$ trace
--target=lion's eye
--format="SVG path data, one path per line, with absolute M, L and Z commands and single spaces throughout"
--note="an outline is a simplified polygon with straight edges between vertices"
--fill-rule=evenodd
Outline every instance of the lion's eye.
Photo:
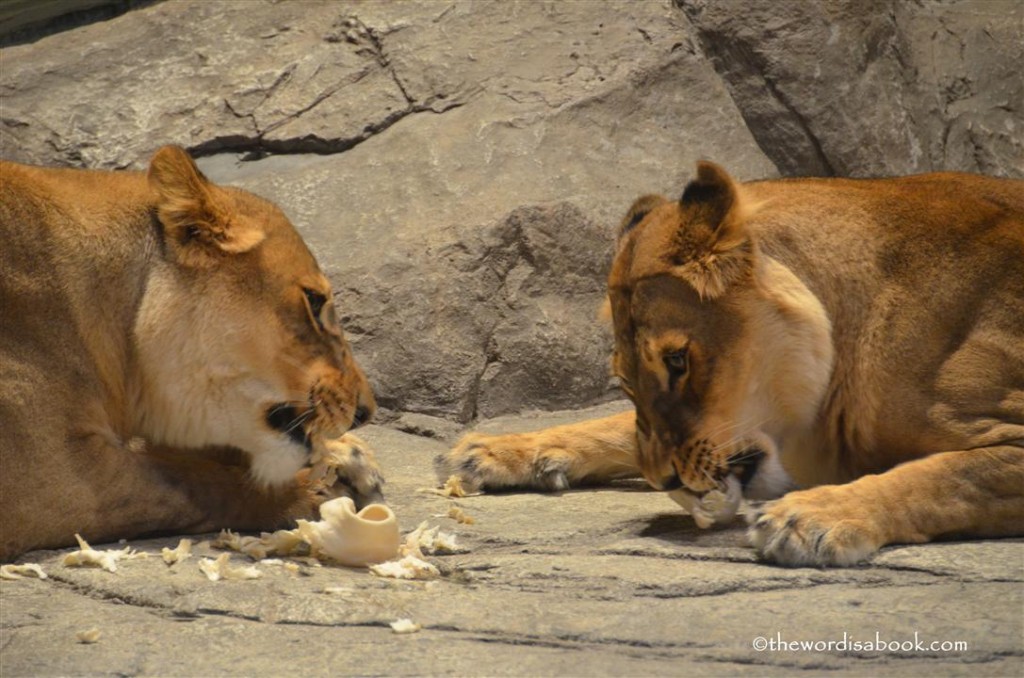
M 305 288 L 303 290 L 311 315 L 319 326 L 321 323 L 321 313 L 327 301 L 327 297 L 319 292 Z
M 663 358 L 665 364 L 670 373 L 674 375 L 684 374 L 688 369 L 689 363 L 688 350 L 684 348 L 665 354 Z

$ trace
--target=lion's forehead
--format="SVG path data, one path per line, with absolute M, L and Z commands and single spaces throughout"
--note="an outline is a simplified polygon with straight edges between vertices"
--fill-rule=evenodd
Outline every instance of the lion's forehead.
M 684 219 L 677 203 L 667 203 L 653 210 L 640 224 L 624 237 L 613 262 L 608 285 L 622 289 L 634 288 L 641 280 L 661 275 L 671 275 L 677 268 L 700 256 L 702 243 L 707 239 L 708 229 L 704 224 L 687 224 Z

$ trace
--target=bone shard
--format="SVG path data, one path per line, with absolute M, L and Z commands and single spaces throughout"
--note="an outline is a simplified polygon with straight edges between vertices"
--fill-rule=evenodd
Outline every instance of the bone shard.
M 166 547 L 162 548 L 161 554 L 164 562 L 169 566 L 191 557 L 192 539 L 181 539 L 177 547 L 172 549 Z
M 33 577 L 46 580 L 47 576 L 39 564 L 28 563 L 18 565 L 14 564 L 4 565 L 0 566 L 0 579 L 9 580 L 19 580 L 28 577 Z
M 199 568 L 210 581 L 229 580 L 243 580 L 254 579 L 262 577 L 262 573 L 254 566 L 230 567 L 230 554 L 224 552 L 216 560 L 204 558 L 199 561 Z
M 147 557 L 148 554 L 132 550 L 129 546 L 118 550 L 111 550 L 99 551 L 92 548 L 78 533 L 74 535 L 78 542 L 80 550 L 66 554 L 61 564 L 67 567 L 88 566 L 100 567 L 110 572 L 117 571 L 117 561 Z
M 724 480 L 724 489 L 718 488 L 709 491 L 699 497 L 682 488 L 668 493 L 670 497 L 690 514 L 699 528 L 706 529 L 714 525 L 720 525 L 730 522 L 736 514 L 742 501 L 742 488 L 738 479 L 731 475 Z
M 412 620 L 407 618 L 402 618 L 390 623 L 391 627 L 396 634 L 404 634 L 415 633 L 421 630 L 422 626 L 419 624 L 412 622 Z

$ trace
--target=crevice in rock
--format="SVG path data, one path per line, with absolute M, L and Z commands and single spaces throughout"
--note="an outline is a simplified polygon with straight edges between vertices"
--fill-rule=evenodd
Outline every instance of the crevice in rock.
M 191 146 L 187 149 L 195 158 L 225 153 L 239 154 L 243 161 L 258 160 L 270 155 L 312 154 L 319 155 L 330 155 L 344 153 L 373 137 L 381 133 L 408 116 L 426 112 L 441 114 L 465 104 L 460 101 L 450 101 L 447 106 L 439 109 L 434 106 L 430 103 L 417 105 L 392 113 L 379 122 L 365 126 L 362 134 L 348 138 L 325 138 L 314 134 L 284 139 L 267 139 L 264 134 L 280 126 L 276 124 L 250 137 L 235 135 L 224 137 L 215 137 Z
M 768 66 L 755 48 L 732 35 L 703 25 L 700 20 L 702 8 L 693 4 L 690 0 L 673 0 L 673 5 L 684 13 L 696 32 L 702 54 L 714 67 L 757 144 L 783 174 L 796 175 L 836 176 L 836 170 L 809 122 L 768 73 Z M 791 141 L 777 137 L 778 123 L 773 116 L 757 115 L 747 104 L 746 97 L 739 91 L 742 81 L 748 78 L 755 78 L 763 84 L 763 88 L 786 114 L 792 124 L 791 128 L 798 130 L 804 142 L 804 149 L 793 149 Z
M 939 578 L 948 579 L 952 579 L 956 581 L 981 581 L 987 583 L 1010 583 L 1017 584 L 1022 582 L 1023 580 L 1019 578 L 995 578 L 982 576 L 970 577 L 964 572 L 951 571 L 931 568 L 923 566 L 903 565 L 883 563 L 884 564 L 872 564 L 871 568 L 886 570 L 896 572 L 910 572 L 930 575 Z
M 697 562 L 713 562 L 730 563 L 750 565 L 759 562 L 751 555 L 737 555 L 733 556 L 723 555 L 688 553 L 675 553 L 671 554 L 646 551 L 639 547 L 635 549 L 604 549 L 596 551 L 596 555 L 625 556 L 631 557 L 654 558 L 669 560 L 683 560 Z
M 477 641 L 523 646 L 587 650 L 597 647 L 630 648 L 665 651 L 695 649 L 710 649 L 711 645 L 689 642 L 670 643 L 644 640 L 601 637 L 597 638 L 574 634 L 553 634 L 543 637 L 530 634 L 514 634 L 502 632 L 472 631 L 453 627 L 430 627 L 475 635 Z
M 199 607 L 194 611 L 198 615 L 215 616 L 233 619 L 248 621 L 256 623 L 269 623 L 255 615 L 248 615 L 227 610 L 212 608 Z M 170 608 L 162 608 L 170 610 Z
M 261 126 L 256 119 L 256 110 L 284 83 L 290 79 L 294 68 L 284 70 L 265 91 L 263 100 L 249 113 L 240 112 L 226 99 L 224 103 L 228 111 L 237 118 L 246 120 L 252 128 L 252 135 L 231 135 L 210 138 L 187 148 L 195 158 L 224 153 L 238 154 L 242 161 L 258 160 L 270 155 L 288 155 L 301 154 L 332 155 L 346 152 L 409 116 L 426 112 L 441 114 L 464 105 L 468 102 L 462 99 L 450 99 L 447 93 L 436 93 L 419 102 L 411 95 L 391 62 L 384 45 L 384 34 L 352 15 L 344 17 L 334 24 L 337 30 L 324 37 L 329 42 L 347 42 L 358 47 L 356 53 L 368 57 L 380 68 L 387 72 L 406 102 L 405 108 L 390 113 L 377 122 L 366 125 L 360 134 L 348 137 L 331 138 L 313 134 L 282 138 L 268 138 L 269 134 L 293 122 L 325 102 L 345 87 L 361 80 L 370 73 L 364 70 L 354 77 L 326 89 L 305 106 L 279 119 Z
M 842 668 L 834 663 L 815 662 L 801 663 L 782 661 L 770 661 L 767 656 L 763 659 L 758 656 L 729 656 L 717 657 L 709 655 L 694 658 L 697 661 L 718 664 L 729 664 L 747 667 L 769 667 L 782 668 L 805 671 L 833 671 Z
M 85 585 L 49 571 L 47 578 L 59 587 L 75 594 L 83 596 L 99 602 L 104 602 L 116 605 L 124 605 L 145 610 L 164 613 L 173 612 L 173 608 L 156 603 L 152 601 L 131 596 L 120 595 L 110 591 Z

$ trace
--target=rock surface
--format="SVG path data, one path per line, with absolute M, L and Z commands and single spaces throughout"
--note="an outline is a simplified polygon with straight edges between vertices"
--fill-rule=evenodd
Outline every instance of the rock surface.
M 572 491 L 560 495 L 498 494 L 451 500 L 416 490 L 432 484 L 431 460 L 447 443 L 371 425 L 363 436 L 375 447 L 388 479 L 388 498 L 406 532 L 425 520 L 455 534 L 464 552 L 431 558 L 444 575 L 433 583 L 381 580 L 360 569 L 303 566 L 296 576 L 279 565 L 259 565 L 261 580 L 209 582 L 198 570 L 198 557 L 217 553 L 207 545 L 196 547 L 193 557 L 168 568 L 159 557 L 121 562 L 117 572 L 62 567 L 57 552 L 29 553 L 23 560 L 42 563 L 49 579 L 0 582 L 0 657 L 4 677 L 66 675 L 481 675 L 822 675 L 1020 675 L 1024 670 L 1024 540 L 935 544 L 885 549 L 869 566 L 847 569 L 782 568 L 758 563 L 744 542 L 742 525 L 702 532 L 667 498 L 628 481 L 612 488 Z M 619 402 L 592 412 L 504 418 L 483 425 L 488 432 L 519 430 L 609 413 L 627 405 Z M 832 649 L 755 650 L 758 640 L 833 643 Z M 388 625 L 402 617 L 424 626 L 418 634 L 396 635 Z M 177 545 L 177 537 L 129 544 L 153 553 Z M 911 643 L 906 650 L 842 647 L 847 643 Z M 454 504 L 477 521 L 463 526 L 444 516 Z M 79 644 L 75 634 L 95 627 L 102 634 L 95 644 Z M 944 650 L 931 642 L 966 642 L 966 649 Z
M 1024 83 L 1018 64 L 1024 61 L 1024 5 L 1014 0 L 988 0 L 948 3 L 929 1 L 871 0 L 835 3 L 817 2 L 782 3 L 765 0 L 733 3 L 698 0 L 676 0 L 696 28 L 702 46 L 724 78 L 760 146 L 784 175 L 886 176 L 944 169 L 1019 177 L 1024 175 Z
M 1018 64 L 1024 61 L 1024 9 L 1014 0 L 962 2 L 668 2 L 304 2 L 179 0 L 0 50 L 0 156 L 39 164 L 140 169 L 158 146 L 173 142 L 189 148 L 214 180 L 239 185 L 278 202 L 301 230 L 335 285 L 346 330 L 377 391 L 389 427 L 367 428 L 388 479 L 388 498 L 407 531 L 425 519 L 457 532 L 467 552 L 433 559 L 445 574 L 437 583 L 392 583 L 353 569 L 304 567 L 298 577 L 266 564 L 262 580 L 207 582 L 192 559 L 169 568 L 158 559 L 129 561 L 115 573 L 63 568 L 56 553 L 31 553 L 21 560 L 42 562 L 51 578 L 0 583 L 0 671 L 1 675 L 424 675 L 794 675 L 837 671 L 855 675 L 1022 675 L 1024 541 L 952 543 L 886 549 L 867 567 L 839 570 L 785 569 L 759 564 L 745 545 L 742 526 L 702 532 L 669 500 L 634 483 L 554 495 L 500 494 L 456 500 L 478 522 L 468 527 L 442 517 L 453 501 L 415 491 L 434 482 L 431 461 L 469 421 L 530 408 L 576 407 L 614 397 L 607 376 L 608 336 L 597 318 L 615 224 L 633 198 L 647 192 L 678 194 L 699 158 L 716 160 L 742 179 L 801 174 L 873 175 L 951 169 L 1024 177 L 1024 105 Z M 966 649 L 756 651 L 757 638 L 791 641 L 914 641 L 966 642 Z M 520 430 L 587 416 L 583 413 L 503 418 L 483 425 L 486 430 Z M 405 616 L 425 627 L 415 635 L 394 635 L 387 624 Z M 103 634 L 96 644 L 80 644 L 74 634 L 95 627 Z M 178 543 L 170 538 L 132 544 L 150 551 Z
M 633 199 L 644 192 L 678 193 L 700 157 L 716 160 L 744 179 L 790 174 L 884 174 L 955 168 L 1023 177 L 1024 86 L 1014 69 L 1024 58 L 1024 10 L 1015 0 L 956 3 L 878 1 L 866 12 L 862 3 L 708 3 L 696 0 L 592 3 L 476 2 L 345 3 L 211 2 L 187 0 L 153 5 L 112 19 L 2 50 L 0 151 L 5 158 L 36 163 L 111 168 L 141 168 L 158 145 L 177 142 L 198 155 L 211 178 L 245 187 L 278 202 L 302 231 L 335 284 L 347 329 L 386 410 L 440 416 L 459 422 L 535 407 L 580 406 L 609 398 L 607 333 L 597 318 L 615 223 Z

